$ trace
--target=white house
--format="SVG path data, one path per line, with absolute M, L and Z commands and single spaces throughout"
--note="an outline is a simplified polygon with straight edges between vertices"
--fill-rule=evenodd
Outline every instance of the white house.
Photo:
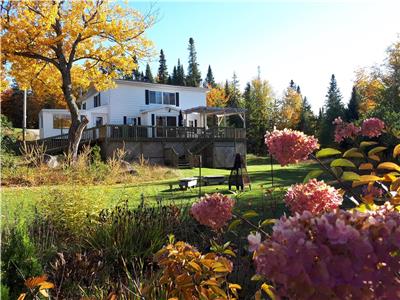
M 184 113 L 185 110 L 206 106 L 206 94 L 208 89 L 202 88 L 149 83 L 145 82 L 122 80 L 116 80 L 116 87 L 105 91 L 99 92 L 94 89 L 89 90 L 89 92 L 77 101 L 81 106 L 80 114 L 89 120 L 88 128 L 107 124 L 120 125 L 124 124 L 135 125 L 160 126 L 173 126 L 206 127 L 206 119 L 201 117 L 201 113 L 193 112 L 189 114 Z M 70 125 L 70 115 L 67 109 L 42 109 L 39 114 L 39 118 L 40 138 L 51 137 L 68 133 L 68 129 Z M 179 125 L 179 117 L 180 113 L 183 119 Z
M 135 81 L 116 80 L 116 87 L 102 92 L 92 89 L 77 101 L 80 106 L 80 118 L 86 117 L 89 123 L 82 135 L 81 144 L 96 144 L 100 146 L 104 158 L 111 157 L 117 148 L 125 147 L 128 153 L 126 159 L 131 160 L 144 156 L 152 162 L 176 166 L 188 164 L 194 166 L 194 155 L 202 155 L 204 166 L 217 167 L 231 167 L 237 153 L 246 155 L 246 129 L 227 127 L 226 117 L 232 115 L 239 115 L 245 124 L 245 109 L 231 108 L 210 107 L 206 106 L 206 96 L 208 89 L 192 87 L 167 85 Z M 37 143 L 43 143 L 49 153 L 57 153 L 68 148 L 68 129 L 71 123 L 69 111 L 62 109 L 43 109 L 39 115 L 40 139 Z

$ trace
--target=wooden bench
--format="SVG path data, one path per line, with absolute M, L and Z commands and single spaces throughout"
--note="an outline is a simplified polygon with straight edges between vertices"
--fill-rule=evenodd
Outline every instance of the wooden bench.
M 196 187 L 198 182 L 198 179 L 193 177 L 191 178 L 186 178 L 180 179 L 179 183 L 179 187 L 183 190 L 185 190 L 189 188 Z

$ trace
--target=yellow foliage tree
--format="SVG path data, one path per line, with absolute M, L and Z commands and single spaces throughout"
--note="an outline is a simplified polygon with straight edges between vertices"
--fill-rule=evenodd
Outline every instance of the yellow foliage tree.
M 300 120 L 302 105 L 302 98 L 301 94 L 297 92 L 294 88 L 288 87 L 282 100 L 281 109 L 281 114 L 280 127 L 285 128 L 295 128 Z
M 207 102 L 207 106 L 220 107 L 225 107 L 228 100 L 228 99 L 223 88 L 219 87 L 214 87 L 216 88 L 211 88 L 207 94 L 207 99 L 206 97 Z
M 136 10 L 105 0 L 71 1 L 56 0 L 52 1 L 26 0 L 22 1 L 1 1 L 1 24 L 2 28 L 1 39 L 3 59 L 8 63 L 8 75 L 15 79 L 21 88 L 31 88 L 37 96 L 44 95 L 62 98 L 65 102 L 71 114 L 72 123 L 69 132 L 69 150 L 75 160 L 82 132 L 87 124 L 87 120 L 80 121 L 78 107 L 76 101 L 80 91 L 88 89 L 91 85 L 98 90 L 103 90 L 114 86 L 114 79 L 137 68 L 137 61 L 151 55 L 152 43 L 144 35 L 147 29 L 155 22 L 151 14 L 142 15 Z
M 358 91 L 360 95 L 360 102 L 359 113 L 364 114 L 371 110 L 375 108 L 382 98 L 385 87 L 384 84 L 378 75 L 372 72 L 368 73 L 365 69 L 361 69 L 356 71 L 355 82 L 354 84 Z

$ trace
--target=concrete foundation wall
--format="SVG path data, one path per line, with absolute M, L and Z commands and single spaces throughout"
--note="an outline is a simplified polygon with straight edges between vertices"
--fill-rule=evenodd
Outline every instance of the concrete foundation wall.
M 101 144 L 102 154 L 103 158 L 105 159 L 113 156 L 114 151 L 124 146 L 127 153 L 125 160 L 130 161 L 138 160 L 143 153 L 144 158 L 155 164 L 164 164 L 165 160 L 165 148 L 172 148 L 180 155 L 185 154 L 186 149 L 190 148 L 191 142 L 162 142 L 158 141 L 154 142 L 149 141 L 143 142 L 126 142 L 113 141 Z M 219 168 L 232 168 L 236 153 L 240 153 L 243 157 L 247 154 L 246 146 L 246 142 L 215 142 L 202 150 L 201 154 L 204 167 Z

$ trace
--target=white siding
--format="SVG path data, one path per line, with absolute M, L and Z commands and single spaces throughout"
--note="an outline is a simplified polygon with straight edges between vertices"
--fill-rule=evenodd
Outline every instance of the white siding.
M 206 94 L 204 90 L 198 91 L 184 90 L 186 89 L 176 86 L 156 85 L 144 86 L 136 86 L 128 83 L 126 84 L 118 84 L 116 88 L 110 90 L 110 123 L 115 124 L 123 124 L 123 116 L 134 117 L 140 116 L 141 112 L 144 111 L 155 108 L 161 108 L 166 105 L 160 104 L 150 104 L 146 105 L 145 100 L 145 90 L 167 92 L 179 93 L 179 106 L 175 106 L 179 109 L 182 110 L 199 106 L 206 106 Z M 151 119 L 150 117 L 142 119 L 142 125 L 151 125 Z

